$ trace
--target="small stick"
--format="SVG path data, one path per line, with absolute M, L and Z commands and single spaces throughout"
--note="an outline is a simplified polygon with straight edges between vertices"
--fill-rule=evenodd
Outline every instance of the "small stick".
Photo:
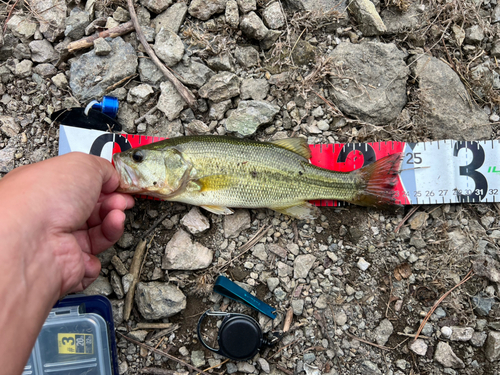
M 290 307 L 287 312 L 284 323 L 283 329 L 283 333 L 287 333 L 290 328 L 291 324 L 293 320 L 293 309 L 294 308 Z
M 11 17 L 13 12 L 19 1 L 20 0 L 16 0 L 8 14 L 8 15 L 5 21 L 3 29 L 3 33 L 5 33 L 7 26 L 7 24 Z
M 129 341 L 148 350 L 149 351 L 162 355 L 183 365 L 194 371 L 198 372 L 205 375 L 211 375 L 204 371 L 194 366 L 163 351 L 158 349 L 156 349 L 146 344 L 144 344 L 129 337 L 119 332 L 117 332 L 120 336 Z
M 298 342 L 299 341 L 301 340 L 299 339 L 297 339 L 288 344 L 282 347 L 274 354 L 269 358 L 271 358 L 275 357 L 282 351 L 288 347 Z
M 132 330 L 147 329 L 167 329 L 171 327 L 172 327 L 173 323 L 138 323 L 134 329 Z
M 279 370 L 284 372 L 288 375 L 292 375 L 295 374 L 291 371 L 282 367 L 283 366 L 277 365 L 276 366 L 278 370 L 279 368 Z
M 141 267 L 143 258 L 147 247 L 146 244 L 147 244 L 146 240 L 142 239 L 136 247 L 135 251 L 129 271 L 129 273 L 133 275 L 133 279 L 125 299 L 124 311 L 123 315 L 125 321 L 129 319 L 132 309 L 135 291 L 135 288 L 139 280 Z
M 344 332 L 346 335 L 354 339 L 364 343 L 378 348 L 384 350 L 393 350 L 393 349 L 388 347 L 376 344 L 360 338 L 351 334 L 347 332 Z
M 128 33 L 134 30 L 134 26 L 131 20 L 127 22 L 112 28 L 90 36 L 81 39 L 73 42 L 69 43 L 67 47 L 68 52 L 74 52 L 77 50 L 93 46 L 93 42 L 97 39 L 102 37 L 103 38 L 111 37 L 114 38 Z
M 263 227 L 257 231 L 257 233 L 244 245 L 240 248 L 241 252 L 235 257 L 229 260 L 219 267 L 219 272 L 229 264 L 234 261 L 236 260 L 248 251 L 254 246 L 254 244 L 258 242 L 272 226 L 272 225 L 267 226 L 269 227 Z
M 137 125 L 143 121 L 146 117 L 147 116 L 152 114 L 157 110 L 157 106 L 155 104 L 155 106 L 151 108 L 148 112 L 134 121 L 135 124 Z
M 170 70 L 168 70 L 165 66 L 159 59 L 147 41 L 142 31 L 138 21 L 133 2 L 133 0 L 127 0 L 131 21 L 133 24 L 138 37 L 141 42 L 147 53 L 155 64 L 175 87 L 179 93 L 191 109 L 196 109 L 197 103 L 195 98 L 191 91 L 186 88 L 173 74 Z
M 442 295 L 440 299 L 436 302 L 427 314 L 423 320 L 416 334 L 415 335 L 414 342 L 418 338 L 425 325 L 430 317 L 442 301 L 455 289 L 466 282 L 467 281 L 474 276 L 474 275 L 472 270 L 471 269 L 462 281 L 461 281 L 451 289 Z
M 229 359 L 225 359 L 224 361 L 218 364 L 212 366 L 208 368 L 204 369 L 204 371 L 208 371 L 212 369 L 217 368 L 221 366 L 229 361 Z M 196 375 L 200 375 L 199 373 Z
M 157 226 L 164 220 L 165 220 L 170 213 L 168 212 L 166 212 L 152 224 L 150 228 L 146 231 L 142 237 L 144 238 L 148 237 Z
M 401 332 L 397 332 L 398 335 L 413 338 L 417 335 L 415 334 L 409 334 Z M 431 337 L 420 335 L 419 337 L 423 339 L 432 339 Z
M 159 332 L 152 336 L 151 340 L 154 340 L 165 336 L 171 333 L 180 328 L 181 327 L 177 324 L 175 324 L 175 325 L 169 328 L 163 330 Z
M 398 225 L 395 230 L 395 231 L 393 232 L 398 233 L 403 224 L 417 211 L 420 206 L 421 205 L 419 205 L 412 207 L 412 208 L 409 212 L 402 220 Z
M 131 80 L 137 76 L 137 74 L 133 74 L 129 76 L 124 78 L 112 85 L 106 88 L 105 91 L 107 93 L 113 90 L 125 82 L 129 80 Z M 128 82 L 127 83 L 128 85 Z

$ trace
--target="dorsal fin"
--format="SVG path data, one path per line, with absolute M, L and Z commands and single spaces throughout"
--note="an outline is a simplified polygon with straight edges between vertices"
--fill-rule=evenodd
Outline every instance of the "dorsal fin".
M 298 138 L 289 138 L 271 141 L 268 142 L 280 147 L 281 147 L 297 154 L 307 159 L 311 159 L 311 152 L 307 143 L 307 139 L 296 137 Z

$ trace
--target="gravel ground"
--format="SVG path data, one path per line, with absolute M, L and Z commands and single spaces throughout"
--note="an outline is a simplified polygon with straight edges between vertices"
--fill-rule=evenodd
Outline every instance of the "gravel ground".
M 411 142 L 444 139 L 499 139 L 500 7 L 495 0 L 421 0 L 351 1 L 349 8 L 340 0 L 296 0 L 284 3 L 264 0 L 216 0 L 173 3 L 169 0 L 143 0 L 135 6 L 142 31 L 162 62 L 171 68 L 197 100 L 193 111 L 147 55 L 133 31 L 116 38 L 98 39 L 88 47 L 67 52 L 71 42 L 130 20 L 127 4 L 119 1 L 1 0 L 0 69 L 0 177 L 17 166 L 37 162 L 57 155 L 59 128 L 49 117 L 55 110 L 85 105 L 105 94 L 120 98 L 119 119 L 125 132 L 168 137 L 193 134 L 229 134 L 267 140 L 296 136 L 306 137 L 309 143 L 360 142 L 392 140 Z M 499 374 L 500 344 L 500 225 L 498 204 L 424 205 L 384 211 L 351 206 L 321 209 L 320 219 L 300 222 L 270 210 L 237 210 L 234 215 L 222 217 L 182 204 L 138 199 L 136 207 L 127 213 L 125 234 L 115 246 L 101 255 L 102 273 L 86 293 L 107 295 L 112 301 L 117 332 L 214 374 L 236 373 L 259 374 Z M 195 332 L 200 314 L 209 309 L 248 314 L 258 321 L 266 335 L 278 334 L 282 338 L 273 348 L 264 348 L 253 360 L 232 362 L 203 348 Z M 118 336 L 119 373 L 184 374 L 192 371 L 179 363 Z M 278 316 L 274 321 L 211 291 L 217 275 L 226 276 L 277 309 Z M 137 286 L 133 281 L 133 257 L 138 242 L 145 236 L 147 248 Z M 466 278 L 471 269 L 474 275 L 450 293 L 432 313 L 415 342 L 415 334 L 437 300 Z M 216 337 L 216 322 L 211 320 L 203 329 L 204 340 L 212 344 Z M 124 320 L 125 296 L 132 287 L 136 292 L 129 318 Z

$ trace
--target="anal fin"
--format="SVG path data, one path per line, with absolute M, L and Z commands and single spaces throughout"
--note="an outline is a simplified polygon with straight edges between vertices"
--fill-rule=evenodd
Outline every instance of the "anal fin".
M 310 219 L 314 219 L 318 217 L 321 211 L 315 206 L 307 202 L 302 203 L 297 205 L 286 207 L 268 207 L 285 215 L 296 218 L 301 220 Z
M 210 212 L 215 214 L 222 215 L 229 215 L 234 213 L 234 211 L 229 208 L 221 206 L 209 205 L 202 205 L 201 207 Z

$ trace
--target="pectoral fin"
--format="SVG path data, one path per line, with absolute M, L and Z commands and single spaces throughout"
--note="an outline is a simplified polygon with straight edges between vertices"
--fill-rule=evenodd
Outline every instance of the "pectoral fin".
M 233 214 L 234 211 L 229 208 L 221 206 L 207 205 L 200 206 L 210 212 L 220 215 L 228 215 Z
M 299 219 L 303 220 L 306 219 L 314 219 L 318 217 L 321 211 L 315 206 L 307 202 L 302 202 L 304 203 L 298 205 L 286 207 L 269 207 L 272 209 L 285 215 Z

